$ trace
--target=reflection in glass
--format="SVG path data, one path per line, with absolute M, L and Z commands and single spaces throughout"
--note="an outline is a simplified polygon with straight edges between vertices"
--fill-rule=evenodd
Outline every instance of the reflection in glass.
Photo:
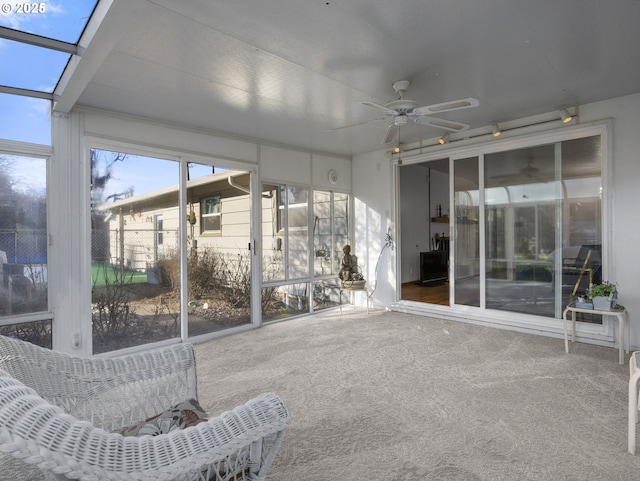
M 44 321 L 38 321 L 0 326 L 0 335 L 14 338 L 33 343 L 33 344 L 50 349 L 52 348 L 52 339 L 51 320 L 46 320 Z
M 95 354 L 177 337 L 180 332 L 180 309 L 179 294 L 180 288 L 178 236 L 178 190 L 179 164 L 173 161 L 138 156 L 120 152 L 91 149 L 91 243 L 93 348 Z
M 478 193 L 479 189 L 478 170 L 478 157 L 454 160 L 454 209 L 456 217 L 455 226 L 454 256 L 455 260 L 455 278 L 454 301 L 457 304 L 473 306 L 480 306 L 480 272 L 479 239 L 479 216 Z
M 2 268 L 0 275 L 0 317 L 21 314 L 44 312 L 48 310 L 48 279 L 46 189 L 46 159 L 38 158 L 0 155 L 0 264 Z
M 263 281 L 267 282 L 276 280 L 301 279 L 309 276 L 309 239 L 308 220 L 309 188 L 281 185 L 268 185 L 264 184 L 262 190 L 262 224 L 263 246 Z
M 314 281 L 313 286 L 313 307 L 314 311 L 317 311 L 332 307 L 340 306 L 340 287 L 338 278 L 333 278 L 331 279 L 326 279 Z M 348 296 L 343 291 L 343 303 L 349 302 Z
M 281 280 L 285 280 L 284 251 L 284 220 L 285 210 L 281 203 L 283 186 L 265 184 L 262 188 L 261 202 L 262 224 L 262 278 L 263 282 Z
M 286 193 L 287 200 L 281 204 L 287 208 L 287 253 L 289 270 L 288 275 L 288 279 L 299 279 L 309 276 L 309 245 L 308 218 L 309 188 L 287 186 L 286 189 L 281 190 L 281 194 Z
M 318 277 L 327 276 L 337 276 L 340 267 L 339 263 L 343 247 L 348 244 L 348 194 L 320 191 L 314 191 L 313 213 L 314 217 L 313 235 L 314 249 L 314 276 Z
M 309 283 L 305 282 L 276 286 L 262 288 L 262 320 L 265 322 L 284 319 L 309 312 L 309 294 L 308 289 Z
M 250 301 L 251 297 L 251 255 L 247 245 L 251 237 L 250 215 L 249 172 L 226 170 L 199 164 L 189 164 L 189 180 L 187 184 L 188 218 L 187 256 L 188 331 L 191 337 L 251 323 Z M 237 187 L 229 189 L 231 184 Z
M 547 258 L 555 245 L 556 208 L 560 201 L 556 181 L 556 158 L 554 144 L 485 155 L 485 177 L 486 197 L 494 199 L 485 209 L 487 239 L 486 276 L 486 302 L 488 308 L 550 316 L 554 316 L 555 304 Z M 504 190 L 503 195 L 496 195 L 495 190 Z
M 563 308 L 588 287 L 589 275 L 577 267 L 586 267 L 596 278 L 601 269 L 601 228 L 600 179 L 601 165 L 600 136 L 595 136 L 552 144 L 485 155 L 486 304 L 488 308 L 560 318 Z M 586 258 L 590 266 L 583 265 Z

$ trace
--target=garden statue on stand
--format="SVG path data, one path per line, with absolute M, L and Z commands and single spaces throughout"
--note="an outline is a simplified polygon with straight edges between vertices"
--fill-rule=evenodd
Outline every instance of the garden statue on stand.
M 363 289 L 366 282 L 365 280 L 358 270 L 357 260 L 357 256 L 351 254 L 351 245 L 345 245 L 343 249 L 343 255 L 341 259 L 341 268 L 339 273 L 339 277 L 342 283 L 342 288 L 353 289 Z

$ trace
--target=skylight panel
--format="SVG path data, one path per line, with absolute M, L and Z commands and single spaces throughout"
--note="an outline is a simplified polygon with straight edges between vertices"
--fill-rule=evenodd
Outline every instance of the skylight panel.
M 0 63 L 0 91 L 15 93 L 12 89 L 25 89 L 18 95 L 30 95 L 31 91 L 49 93 L 53 92 L 72 54 L 96 7 L 97 0 L 80 0 L 72 2 L 4 2 L 0 4 Z
M 10 28 L 71 43 L 77 43 L 90 18 L 98 0 L 77 0 L 62 2 L 5 2 L 1 3 L 0 25 Z
M 50 116 L 51 102 L 43 99 L 21 96 L 0 93 L 0 139 L 6 139 L 37 144 L 47 145 L 51 145 L 51 133 Z
M 0 85 L 52 93 L 70 57 L 71 54 L 4 39 L 0 43 L 0 64 L 7 67 L 0 69 Z

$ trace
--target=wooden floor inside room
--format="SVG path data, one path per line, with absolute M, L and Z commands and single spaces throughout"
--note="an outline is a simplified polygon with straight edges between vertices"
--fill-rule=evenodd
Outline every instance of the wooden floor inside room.
M 415 282 L 402 283 L 401 290 L 401 300 L 407 300 L 435 304 L 449 306 L 449 284 L 448 282 L 438 285 L 422 285 Z

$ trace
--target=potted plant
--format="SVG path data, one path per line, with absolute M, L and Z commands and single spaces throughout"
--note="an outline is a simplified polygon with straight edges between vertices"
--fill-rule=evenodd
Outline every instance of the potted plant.
M 618 294 L 616 285 L 607 281 L 602 281 L 602 283 L 593 285 L 586 291 L 587 298 L 593 302 L 593 306 L 595 310 L 612 310 Z

